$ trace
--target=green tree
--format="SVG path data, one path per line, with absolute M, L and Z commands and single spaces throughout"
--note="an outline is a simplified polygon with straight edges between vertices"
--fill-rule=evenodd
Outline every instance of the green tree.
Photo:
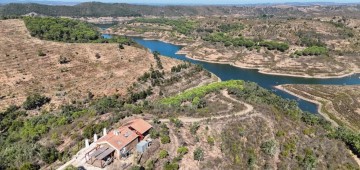
M 43 96 L 37 93 L 33 93 L 35 94 L 32 94 L 28 96 L 23 104 L 24 109 L 29 110 L 36 109 L 34 108 L 40 107 L 49 102 L 50 102 L 50 98 L 49 98 L 45 96 Z
M 40 154 L 43 161 L 49 164 L 55 162 L 57 160 L 58 156 L 58 152 L 55 148 L 51 147 L 52 148 L 43 148 L 40 150 Z

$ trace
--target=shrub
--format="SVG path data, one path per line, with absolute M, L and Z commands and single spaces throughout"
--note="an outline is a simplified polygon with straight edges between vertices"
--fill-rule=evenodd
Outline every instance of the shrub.
M 299 162 L 300 166 L 301 166 L 305 169 L 314 169 L 316 164 L 316 157 L 312 150 L 308 148 L 305 149 L 305 154 L 303 158 L 301 157 L 299 157 Z
M 77 170 L 79 169 L 73 166 L 74 165 L 70 165 L 66 167 L 65 170 Z
M 38 56 L 42 57 L 47 55 L 41 50 L 38 50 Z
M 99 99 L 92 104 L 94 108 L 99 114 L 103 114 L 110 111 L 112 109 L 118 109 L 122 107 L 124 103 L 122 102 L 124 101 L 120 101 L 114 97 L 104 97 L 100 99 Z
M 168 162 L 164 164 L 164 170 L 178 170 L 179 169 L 179 165 L 178 164 L 173 162 L 173 163 Z
M 172 123 L 176 126 L 175 127 L 179 128 L 183 126 L 183 123 L 181 122 L 182 121 L 177 118 L 171 118 L 170 121 Z
M 37 93 L 33 94 L 32 94 L 28 96 L 23 104 L 24 109 L 28 110 L 37 109 L 35 108 L 40 107 L 49 102 L 50 102 L 50 98 L 49 98 L 45 96 L 43 96 Z
M 36 170 L 40 169 L 40 166 L 35 164 L 30 163 L 26 163 L 24 164 L 18 169 L 23 170 Z M 66 170 L 68 170 L 67 168 Z
M 158 119 L 160 118 L 153 118 L 153 123 L 156 124 L 160 124 L 162 122 Z
M 96 53 L 95 55 L 96 59 L 100 59 L 101 57 L 99 53 Z
M 120 44 L 118 45 L 119 49 L 124 49 L 124 48 L 123 44 Z
M 158 138 L 160 134 L 159 135 L 159 131 L 158 133 L 154 128 L 152 128 L 149 133 L 150 133 L 150 137 L 153 139 L 154 139 Z
M 155 168 L 155 164 L 154 160 L 149 159 L 149 160 L 146 161 L 146 168 L 144 169 L 149 170 L 154 170 Z
M 240 30 L 244 29 L 245 26 L 243 24 L 239 23 L 234 23 L 236 24 L 222 24 L 217 28 L 219 28 L 221 32 L 229 32 L 233 31 Z
M 249 166 L 249 167 L 253 167 L 256 163 L 256 158 L 254 154 L 250 154 L 250 155 L 247 162 Z
M 260 46 L 264 46 L 265 47 L 269 50 L 277 50 L 283 52 L 284 52 L 289 49 L 289 45 L 285 43 L 273 41 L 263 41 L 259 43 Z
M 203 161 L 204 159 L 204 153 L 202 149 L 198 147 L 199 148 L 196 148 L 193 154 L 194 156 L 194 160 Z
M 131 170 L 145 170 L 144 167 L 136 165 L 134 166 L 133 167 L 132 165 Z
M 297 51 L 293 54 L 300 56 L 306 56 L 313 55 L 317 56 L 322 55 L 327 55 L 328 53 L 328 52 L 327 48 L 323 47 L 313 46 L 300 51 Z
M 55 148 L 51 147 L 52 148 L 42 148 L 40 151 L 40 153 L 42 160 L 48 164 L 52 163 L 56 161 L 58 157 L 58 152 Z
M 199 123 L 197 122 L 193 123 L 190 127 L 190 130 L 191 134 L 195 135 L 197 132 L 197 131 L 200 127 Z
M 181 155 L 186 155 L 184 154 L 188 153 L 188 148 L 184 146 L 182 146 L 177 149 L 177 153 Z
M 59 63 L 61 64 L 65 64 L 71 61 L 67 58 L 61 55 L 59 58 Z
M 163 144 L 166 144 L 171 142 L 170 139 L 170 137 L 166 135 L 162 135 L 160 140 L 161 140 L 162 145 Z
M 209 136 L 207 137 L 207 141 L 210 146 L 214 146 L 215 141 L 213 137 Z
M 162 159 L 166 158 L 168 156 L 168 152 L 165 150 L 160 150 L 159 154 L 159 158 Z
M 261 144 L 261 150 L 265 153 L 272 156 L 275 154 L 276 148 L 276 144 L 274 140 L 271 140 L 267 141 Z

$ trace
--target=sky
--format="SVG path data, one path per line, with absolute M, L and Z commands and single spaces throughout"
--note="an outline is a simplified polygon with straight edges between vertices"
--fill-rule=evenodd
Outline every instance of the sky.
M 245 4 L 266 3 L 276 3 L 297 2 L 331 2 L 352 3 L 360 3 L 360 0 L 0 0 L 1 3 L 1 1 L 6 2 L 4 1 L 13 2 L 32 2 L 36 1 L 49 2 L 57 1 L 66 2 L 82 2 L 95 1 L 102 2 L 121 3 L 126 3 L 147 4 Z

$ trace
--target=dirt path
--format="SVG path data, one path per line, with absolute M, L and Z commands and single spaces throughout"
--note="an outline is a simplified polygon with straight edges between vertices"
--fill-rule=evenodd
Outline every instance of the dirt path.
M 177 151 L 178 146 L 179 148 L 179 143 L 178 139 L 173 130 L 173 127 L 169 127 L 169 134 L 171 142 L 170 145 L 168 153 L 171 155 L 169 156 L 173 158 L 176 157 Z
M 284 85 L 279 85 L 281 86 L 275 86 L 275 88 L 276 88 L 292 95 L 304 100 L 308 101 L 317 105 L 318 107 L 318 112 L 327 120 L 334 126 L 337 127 L 339 126 L 337 122 L 330 118 L 328 114 L 323 112 L 322 110 L 323 104 L 320 102 L 316 100 L 310 99 L 297 94 L 294 92 L 285 88 L 284 89 Z M 301 92 L 304 94 L 315 98 L 317 97 L 310 94 L 305 92 Z M 297 89 L 292 89 L 295 90 Z
M 227 118 L 233 116 L 238 116 L 247 114 L 253 111 L 253 106 L 249 104 L 243 102 L 233 98 L 233 97 L 230 96 L 226 90 L 222 90 L 224 91 L 221 91 L 222 95 L 223 95 L 227 98 L 235 102 L 245 105 L 246 109 L 241 111 L 234 114 L 229 114 L 225 115 L 215 116 L 203 118 L 184 117 L 179 117 L 178 119 L 185 123 L 191 123 L 203 121 L 210 118 L 213 119 L 218 119 Z M 160 119 L 161 122 L 170 122 L 170 120 L 168 119 Z

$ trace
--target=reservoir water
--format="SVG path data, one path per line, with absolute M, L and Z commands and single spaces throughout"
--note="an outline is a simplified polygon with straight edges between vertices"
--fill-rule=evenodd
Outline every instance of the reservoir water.
M 158 51 L 161 55 L 193 63 L 202 65 L 205 69 L 213 73 L 217 76 L 224 81 L 228 80 L 237 79 L 255 82 L 261 86 L 267 89 L 271 90 L 278 95 L 284 98 L 293 99 L 298 101 L 299 106 L 302 110 L 311 112 L 312 113 L 317 113 L 317 106 L 310 102 L 300 99 L 285 92 L 275 89 L 274 86 L 284 84 L 321 84 L 344 85 L 355 85 L 360 84 L 360 74 L 356 74 L 349 76 L 341 78 L 320 79 L 312 78 L 304 78 L 285 76 L 270 75 L 264 74 L 259 73 L 257 69 L 244 69 L 240 68 L 227 64 L 208 63 L 208 62 L 199 61 L 188 58 L 184 55 L 180 54 L 176 54 L 182 47 L 176 45 L 155 40 L 144 40 L 143 38 L 136 37 L 132 38 L 139 44 L 153 51 Z M 104 37 L 108 37 L 112 35 L 104 35 Z

